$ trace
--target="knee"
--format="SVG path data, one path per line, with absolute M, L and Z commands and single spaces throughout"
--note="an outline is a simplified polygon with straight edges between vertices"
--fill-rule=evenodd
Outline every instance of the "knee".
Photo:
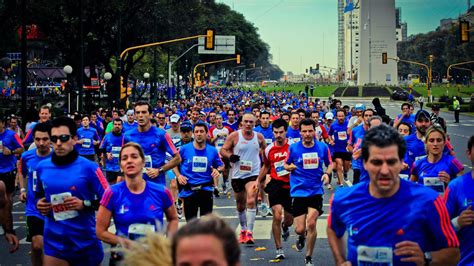
M 273 211 L 272 210 L 273 214 L 273 222 L 276 223 L 281 224 L 282 220 L 281 213 Z
M 307 221 L 307 230 L 312 232 L 313 231 L 316 229 L 316 221 Z
M 305 227 L 301 225 L 298 225 L 298 223 L 295 227 L 295 233 L 299 235 L 301 235 L 305 233 Z
M 176 179 L 172 179 L 170 182 L 170 188 L 173 189 L 177 189 L 177 184 Z
M 43 241 L 39 239 L 34 239 L 32 242 L 32 250 L 35 252 L 42 252 L 43 248 Z

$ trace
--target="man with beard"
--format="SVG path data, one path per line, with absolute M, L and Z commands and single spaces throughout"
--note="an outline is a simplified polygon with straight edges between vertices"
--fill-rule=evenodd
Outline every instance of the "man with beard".
M 425 145 L 423 141 L 426 131 L 431 125 L 430 114 L 425 110 L 420 110 L 416 113 L 414 125 L 416 129 L 416 133 L 405 137 L 406 145 L 406 152 L 403 165 L 403 170 L 400 174 L 410 174 L 410 169 L 415 161 L 426 155 Z

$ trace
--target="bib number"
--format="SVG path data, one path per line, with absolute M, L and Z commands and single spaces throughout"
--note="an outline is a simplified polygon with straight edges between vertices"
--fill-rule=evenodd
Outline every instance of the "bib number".
M 285 161 L 274 162 L 275 171 L 277 175 L 277 176 L 281 177 L 282 176 L 288 175 L 289 173 L 288 171 L 284 169 L 284 165 Z
M 149 232 L 155 232 L 155 227 L 154 225 L 146 224 L 141 224 L 137 223 L 135 224 L 131 224 L 128 228 L 128 236 L 130 240 L 135 240 L 139 238 L 143 237 Z
M 425 177 L 424 176 L 423 181 L 424 186 L 429 187 L 440 193 L 444 193 L 445 189 L 444 187 L 444 183 L 437 177 Z
M 306 169 L 317 169 L 319 166 L 319 160 L 318 153 L 316 152 L 312 153 L 304 153 L 303 156 L 303 168 Z
M 265 139 L 266 144 L 269 145 L 272 143 L 272 139 Z
M 66 193 L 55 194 L 51 195 L 50 201 L 51 201 L 54 219 L 57 221 L 61 221 L 74 218 L 78 216 L 78 212 L 74 210 L 68 210 L 67 206 L 63 203 L 66 198 L 73 196 L 70 192 L 64 192 Z
M 91 146 L 91 140 L 89 139 L 84 139 L 84 141 L 82 145 L 83 148 L 90 148 Z
M 35 171 L 33 171 L 32 176 L 32 190 L 36 192 L 37 184 L 37 172 Z
M 399 174 L 399 176 L 400 178 L 405 180 L 409 180 L 409 175 L 407 174 Z
M 114 158 L 118 158 L 121 150 L 121 147 L 112 147 L 111 153 L 112 151 L 112 157 Z
M 347 140 L 347 132 L 343 131 L 339 132 L 338 133 L 338 139 L 341 140 Z
M 357 265 L 364 266 L 393 266 L 393 252 L 392 248 L 386 247 L 379 247 L 357 246 Z
M 240 164 L 239 169 L 240 173 L 251 173 L 252 171 L 252 162 L 250 161 L 240 161 Z
M 150 155 L 146 155 L 145 158 L 145 167 L 143 169 L 143 173 L 146 173 L 146 171 L 148 168 L 152 168 L 152 159 Z
M 218 138 L 216 141 L 216 147 L 219 151 L 221 149 L 225 142 L 225 139 L 221 138 Z
M 195 156 L 193 157 L 192 166 L 192 172 L 206 172 L 208 163 L 207 157 L 199 156 Z

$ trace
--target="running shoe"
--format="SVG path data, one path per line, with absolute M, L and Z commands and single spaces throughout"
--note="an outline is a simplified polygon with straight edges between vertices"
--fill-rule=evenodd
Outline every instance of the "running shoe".
M 312 258 L 308 256 L 308 257 L 305 258 L 305 266 L 313 266 L 312 259 Z
M 181 205 L 177 202 L 175 202 L 175 204 L 177 212 L 178 219 L 182 219 L 183 217 L 183 209 L 182 205 Z
M 287 241 L 290 235 L 289 228 L 282 223 L 282 237 L 284 241 Z
M 281 248 L 277 248 L 276 250 L 276 254 L 275 258 L 276 260 L 280 260 L 285 259 L 285 255 L 283 249 Z
M 302 252 L 304 248 L 305 244 L 305 237 L 301 235 L 300 235 L 297 240 L 296 243 L 296 249 L 298 252 Z
M 253 238 L 253 233 L 251 231 L 247 231 L 246 238 L 247 236 L 246 243 L 247 244 L 255 244 L 255 242 Z
M 215 197 L 218 198 L 219 197 L 219 193 L 220 193 L 217 187 L 214 187 L 214 192 L 213 192 Z
M 247 231 L 245 230 L 241 230 L 239 238 L 239 243 L 243 244 L 247 242 Z
M 262 203 L 261 206 L 261 216 L 264 217 L 268 216 L 269 214 L 270 209 L 269 208 L 267 204 L 266 203 Z

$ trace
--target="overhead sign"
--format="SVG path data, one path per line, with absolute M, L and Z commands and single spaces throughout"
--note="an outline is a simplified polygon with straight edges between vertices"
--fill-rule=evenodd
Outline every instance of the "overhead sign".
M 215 42 L 214 49 L 212 50 L 206 50 L 205 47 L 205 37 L 200 37 L 198 40 L 198 53 L 201 54 L 235 54 L 235 36 L 234 36 L 215 35 Z

